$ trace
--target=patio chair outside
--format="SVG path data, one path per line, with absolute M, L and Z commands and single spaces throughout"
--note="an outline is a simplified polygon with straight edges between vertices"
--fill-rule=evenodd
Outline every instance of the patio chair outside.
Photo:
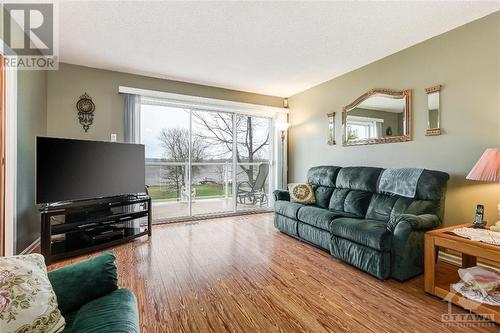
M 269 172 L 269 165 L 264 163 L 259 164 L 258 173 L 254 183 L 252 184 L 248 181 L 238 183 L 237 192 L 237 196 L 239 203 L 243 204 L 247 204 L 249 203 L 253 205 L 259 204 L 259 208 L 268 203 L 268 197 L 265 189 L 265 185 Z

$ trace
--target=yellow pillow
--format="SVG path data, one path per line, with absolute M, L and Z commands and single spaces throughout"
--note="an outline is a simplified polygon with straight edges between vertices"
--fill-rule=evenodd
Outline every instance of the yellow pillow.
M 314 191 L 310 183 L 292 183 L 288 185 L 288 189 L 290 194 L 290 198 L 291 202 L 294 202 L 302 204 L 312 204 L 316 203 Z

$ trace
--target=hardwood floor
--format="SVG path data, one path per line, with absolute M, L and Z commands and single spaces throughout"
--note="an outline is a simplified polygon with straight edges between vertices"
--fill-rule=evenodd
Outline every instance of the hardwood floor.
M 499 327 L 477 327 L 445 326 L 441 321 L 441 315 L 448 312 L 448 304 L 425 293 L 422 276 L 404 283 L 391 280 L 381 281 L 333 258 L 328 253 L 277 232 L 272 223 L 272 214 L 260 214 L 195 222 L 155 226 L 151 240 L 143 239 L 113 248 L 116 255 L 120 286 L 132 289 L 138 298 L 142 332 L 427 332 L 495 332 Z M 50 265 L 50 270 L 91 257 L 83 256 Z M 453 306 L 453 313 L 465 313 L 463 309 Z

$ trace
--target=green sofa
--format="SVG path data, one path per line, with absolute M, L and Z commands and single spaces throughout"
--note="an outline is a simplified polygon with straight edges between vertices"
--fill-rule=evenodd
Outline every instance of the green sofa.
M 392 278 L 403 281 L 421 274 L 423 269 L 424 232 L 440 226 L 444 208 L 444 198 L 449 175 L 443 172 L 424 169 L 415 181 L 413 198 L 380 191 L 379 186 L 380 179 L 384 169 L 372 167 L 353 167 L 319 166 L 311 168 L 308 172 L 307 179 L 313 186 L 316 198 L 316 205 L 306 205 L 290 202 L 290 197 L 287 191 L 278 190 L 274 192 L 275 205 L 274 225 L 282 232 L 330 251 L 331 255 L 381 279 Z
M 115 263 L 115 256 L 108 252 L 95 258 L 64 267 L 60 269 L 49 272 L 48 276 L 57 297 L 59 307 L 66 322 L 64 333 L 98 332 L 103 333 L 117 333 L 140 332 L 136 298 L 129 289 L 119 289 L 117 285 L 117 273 Z

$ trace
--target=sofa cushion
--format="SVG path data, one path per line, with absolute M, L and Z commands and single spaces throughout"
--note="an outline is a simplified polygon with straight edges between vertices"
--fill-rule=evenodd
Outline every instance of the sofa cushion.
M 299 210 L 298 215 L 298 220 L 305 223 L 327 231 L 331 230 L 330 229 L 330 224 L 333 219 L 339 216 L 338 214 L 334 213 L 322 208 L 310 206 L 306 207 L 303 207 Z
M 313 185 L 313 190 L 314 188 L 316 202 L 315 205 L 322 208 L 328 209 L 331 197 L 332 194 L 334 189 L 330 187 Z
M 444 172 L 424 169 L 418 181 L 417 186 L 415 197 L 416 199 L 427 200 L 440 200 L 444 195 L 446 191 L 446 187 L 449 176 L 448 174 Z
M 330 251 L 333 256 L 350 264 L 380 279 L 387 279 L 391 274 L 391 252 L 382 252 L 340 237 L 332 236 L 330 247 Z
M 343 212 L 344 210 L 344 203 L 347 196 L 350 191 L 349 189 L 334 189 L 331 197 L 329 205 L 329 209 L 333 211 L 338 211 Z
M 276 214 L 275 213 L 274 220 L 274 226 L 280 230 L 281 232 L 294 236 L 298 236 L 297 231 L 297 227 L 298 221 L 294 218 L 290 218 L 282 215 Z
M 388 222 L 391 216 L 391 213 L 399 197 L 398 196 L 382 194 L 374 194 L 370 202 L 366 215 L 366 219 L 373 219 Z
M 374 193 L 361 191 L 353 190 L 348 193 L 345 200 L 344 205 L 344 212 L 352 214 L 357 217 L 364 218 L 373 194 Z
M 391 247 L 392 235 L 388 229 L 386 223 L 381 221 L 368 219 L 338 218 L 331 223 L 330 228 L 332 235 L 346 239 L 380 251 L 390 251 Z
M 71 333 L 88 332 L 111 333 L 122 332 L 135 332 L 139 333 L 139 324 L 136 299 L 133 293 L 127 289 L 118 289 L 104 296 L 90 302 L 83 306 L 76 314 L 72 326 Z
M 330 187 L 335 187 L 337 177 L 338 173 L 341 168 L 336 166 L 316 166 L 318 167 L 313 167 L 308 170 L 307 177 L 308 182 L 314 185 Z
M 337 177 L 335 186 L 338 188 L 345 188 L 354 190 L 358 190 L 368 192 L 376 192 L 378 180 L 383 169 L 382 168 L 366 167 L 345 167 L 340 170 Z
M 298 226 L 297 230 L 298 232 L 298 236 L 302 239 L 306 241 L 322 248 L 329 251 L 330 245 L 330 240 L 331 236 L 329 231 L 324 230 L 320 229 L 308 224 L 298 222 Z
M 289 217 L 295 219 L 297 219 L 297 214 L 299 210 L 301 207 L 305 207 L 305 205 L 300 204 L 287 201 L 276 201 L 274 205 L 275 212 L 281 215 Z
M 420 215 L 427 214 L 434 214 L 439 216 L 440 214 L 440 201 L 417 200 L 413 200 L 408 206 L 404 212 L 406 214 Z
M 398 197 L 397 201 L 395 202 L 391 212 L 391 218 L 395 215 L 397 215 L 404 214 L 408 208 L 414 200 L 413 198 Z
M 373 193 L 355 190 L 345 189 L 335 189 L 332 194 L 329 205 L 329 209 L 334 212 L 342 213 L 338 215 L 352 217 L 357 217 L 361 218 L 365 216 L 367 210 Z

